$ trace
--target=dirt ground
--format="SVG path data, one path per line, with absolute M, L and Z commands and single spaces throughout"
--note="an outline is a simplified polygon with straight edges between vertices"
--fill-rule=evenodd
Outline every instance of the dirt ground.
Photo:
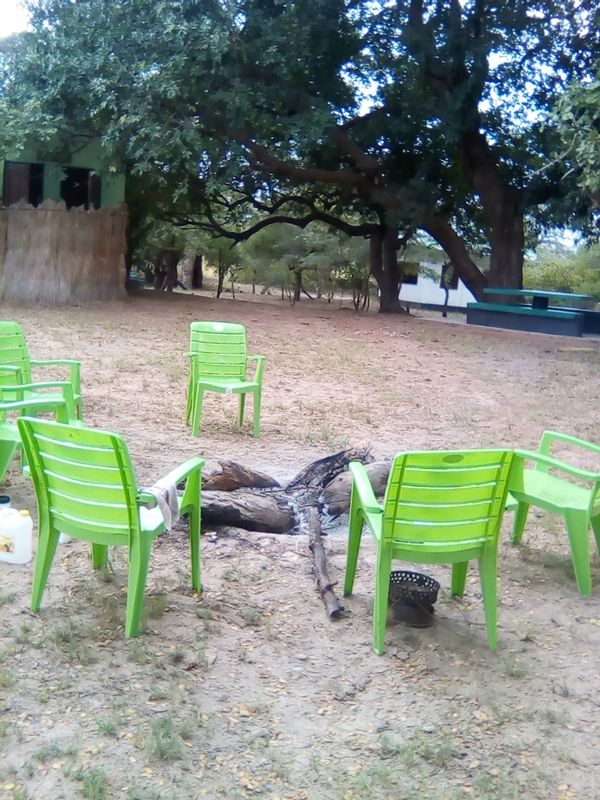
M 510 514 L 504 522 L 499 573 L 499 649 L 488 653 L 476 567 L 471 570 L 464 600 L 449 597 L 449 569 L 428 569 L 442 584 L 433 627 L 421 631 L 398 624 L 388 625 L 385 656 L 377 657 L 370 647 L 374 548 L 366 536 L 354 591 L 341 621 L 329 622 L 314 588 L 306 537 L 253 533 L 228 539 L 203 529 L 203 595 L 190 591 L 185 526 L 157 540 L 147 586 L 145 634 L 133 641 L 123 638 L 126 556 L 112 552 L 110 571 L 93 574 L 83 542 L 61 545 L 39 615 L 28 612 L 32 567 L 0 564 L 0 799 L 5 800 L 104 800 L 182 800 L 261 797 L 283 800 L 429 800 L 545 798 L 567 800 L 600 798 L 598 731 L 599 724 L 600 560 L 594 556 L 592 597 L 578 596 L 562 520 L 533 510 L 521 547 L 510 546 Z M 122 303 L 53 309 L 3 308 L 3 316 L 23 323 L 33 357 L 80 357 L 87 423 L 124 433 L 143 486 L 189 456 L 233 459 L 286 481 L 312 460 L 347 445 L 370 446 L 375 457 L 391 456 L 402 449 L 483 446 L 536 446 L 543 428 L 554 428 L 600 442 L 598 391 L 600 342 L 472 328 L 422 313 L 394 319 L 310 301 L 293 307 L 274 298 L 215 299 L 146 293 Z M 193 439 L 184 424 L 189 322 L 200 318 L 239 321 L 248 327 L 250 350 L 267 356 L 261 438 L 253 440 L 249 419 L 241 432 L 235 426 L 234 398 L 214 395 L 207 398 L 201 438 Z M 18 507 L 36 508 L 31 486 L 13 464 L 4 488 Z M 346 545 L 343 527 L 325 539 L 332 574 L 342 583 Z

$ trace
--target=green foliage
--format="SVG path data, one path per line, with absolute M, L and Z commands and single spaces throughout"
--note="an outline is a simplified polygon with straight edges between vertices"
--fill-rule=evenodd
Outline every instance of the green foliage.
M 534 259 L 526 261 L 524 271 L 524 285 L 530 288 L 536 288 L 559 291 L 571 291 L 576 293 L 589 294 L 600 302 L 600 245 L 589 248 L 581 248 L 575 252 L 545 248 L 539 248 Z
M 361 290 L 369 276 L 368 245 L 365 240 L 347 236 L 340 232 L 333 232 L 323 224 L 314 223 L 306 229 L 284 224 L 264 228 L 249 240 L 238 246 L 240 269 L 238 279 L 260 284 L 268 288 L 279 288 L 283 294 L 291 296 L 299 281 L 304 290 L 331 301 L 337 289 Z
M 580 184 L 586 191 L 596 195 L 596 206 L 600 207 L 600 61 L 597 61 L 595 77 L 590 81 L 573 83 L 569 89 L 560 99 L 556 107 L 555 118 L 562 133 L 563 143 L 566 148 L 561 157 L 576 173 Z
M 482 3 L 477 0 L 374 3 L 363 0 L 234 0 L 224 3 L 213 0 L 120 0 L 31 0 L 33 31 L 15 38 L 0 54 L 0 146 L 23 147 L 32 135 L 55 153 L 72 146 L 74 133 L 99 136 L 108 162 L 129 167 L 130 176 L 143 183 L 134 228 L 147 218 L 145 203 L 161 210 L 161 216 L 180 222 L 243 230 L 259 212 L 275 217 L 280 199 L 293 193 L 294 217 L 318 208 L 322 219 L 352 220 L 408 232 L 422 228 L 455 254 L 457 242 L 493 252 L 505 245 L 506 231 L 517 230 L 512 247 L 521 253 L 518 225 L 506 225 L 506 213 L 535 216 L 537 227 L 572 223 L 586 208 L 567 199 L 576 182 L 559 167 L 543 168 L 558 145 L 557 133 L 545 125 L 563 82 L 574 81 L 574 103 L 584 94 L 586 107 L 595 108 L 596 88 L 589 83 L 597 42 L 593 0 L 540 0 L 533 9 L 530 0 Z M 294 273 L 315 271 L 299 237 L 297 266 L 279 264 L 279 281 L 286 266 Z M 594 127 L 577 111 L 586 134 L 579 139 L 595 151 Z M 219 248 L 217 259 L 221 278 L 234 265 Z

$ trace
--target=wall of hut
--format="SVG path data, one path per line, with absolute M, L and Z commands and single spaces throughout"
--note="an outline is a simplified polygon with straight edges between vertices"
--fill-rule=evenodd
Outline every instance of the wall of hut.
M 62 201 L 46 200 L 36 208 L 22 202 L 6 208 L 0 208 L 0 299 L 13 302 L 52 304 L 122 299 L 126 296 L 126 284 L 127 214 L 125 206 L 85 210 L 81 208 L 67 209 Z

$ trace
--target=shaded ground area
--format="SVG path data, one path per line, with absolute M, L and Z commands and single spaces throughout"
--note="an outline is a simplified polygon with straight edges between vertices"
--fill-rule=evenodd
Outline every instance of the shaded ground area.
M 2 625 L 0 636 L 0 798 L 167 800 L 264 797 L 297 800 L 507 798 L 598 798 L 598 647 L 600 642 L 599 561 L 593 563 L 594 594 L 588 599 L 577 595 L 562 521 L 533 511 L 521 548 L 509 545 L 510 516 L 505 520 L 500 567 L 500 646 L 495 656 L 487 652 L 477 573 L 472 569 L 463 601 L 449 598 L 449 570 L 431 569 L 443 586 L 433 627 L 423 631 L 389 625 L 386 655 L 377 658 L 370 649 L 373 548 L 366 538 L 354 593 L 341 622 L 330 623 L 315 592 L 305 537 L 256 534 L 224 539 L 205 529 L 202 544 L 204 594 L 199 598 L 190 591 L 185 526 L 157 541 L 148 582 L 145 634 L 133 642 L 123 639 L 126 557 L 114 552 L 108 572 L 94 576 L 82 543 L 61 546 L 39 617 L 27 612 L 32 568 L 0 564 Z M 125 434 L 142 486 L 190 455 L 233 459 L 286 480 L 311 460 L 348 444 L 371 447 L 376 458 L 404 449 L 479 446 L 535 446 L 544 428 L 554 428 L 599 441 L 598 375 L 600 343 L 458 326 L 413 316 L 397 318 L 363 315 L 328 305 L 238 301 L 145 294 L 126 303 L 57 310 L 4 309 L 4 316 L 22 322 L 35 357 L 81 357 L 87 422 Z M 235 427 L 234 398 L 212 395 L 206 400 L 203 437 L 193 440 L 184 424 L 188 323 L 199 318 L 241 321 L 248 326 L 250 351 L 267 355 L 261 440 L 252 440 L 250 418 L 241 433 Z M 6 488 L 17 506 L 34 508 L 31 486 L 13 467 Z M 346 537 L 334 532 L 326 542 L 332 573 L 342 580 Z

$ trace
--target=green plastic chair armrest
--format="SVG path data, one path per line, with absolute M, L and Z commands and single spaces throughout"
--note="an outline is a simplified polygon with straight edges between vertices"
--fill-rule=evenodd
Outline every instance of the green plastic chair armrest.
M 204 459 L 198 457 L 194 457 L 182 463 L 161 478 L 162 482 L 176 486 L 187 478 L 191 474 L 196 471 L 200 472 L 205 463 Z M 139 491 L 137 494 L 137 503 L 148 508 L 154 508 L 157 504 L 156 497 L 150 491 Z
M 540 447 L 540 451 L 546 455 L 546 448 L 547 450 L 553 441 L 560 441 L 596 453 L 600 454 L 600 446 L 573 436 L 559 432 L 548 430 L 543 433 Z
M 136 496 L 136 500 L 139 505 L 150 509 L 156 507 L 157 503 L 156 497 L 150 492 L 144 491 L 139 491 Z
M 596 482 L 600 482 L 600 473 L 594 472 L 577 467 L 560 460 L 544 454 L 525 450 L 518 449 L 514 451 L 515 456 L 521 458 L 525 461 L 532 461 L 536 463 L 550 468 L 554 468 L 573 476 L 574 477 L 589 481 Z
M 247 362 L 254 361 L 256 362 L 256 370 L 255 374 L 254 379 L 257 383 L 261 383 L 263 374 L 266 357 L 262 355 L 248 355 L 247 358 Z
M 30 362 L 33 366 L 69 366 L 70 370 L 70 379 L 75 393 L 80 394 L 80 370 L 81 366 L 79 361 L 71 359 L 51 359 L 37 360 L 31 359 Z
M 378 503 L 369 478 L 365 468 L 362 462 L 354 461 L 356 462 L 350 462 L 349 467 L 352 476 L 353 486 L 357 490 L 360 502 L 366 513 L 383 513 L 383 506 Z
M 62 402 L 54 399 L 47 399 L 49 403 L 65 402 L 69 415 L 67 420 L 76 418 L 74 399 L 74 392 L 72 384 L 67 381 L 47 381 L 45 382 L 40 382 L 7 386 L 0 386 L 0 399 L 4 391 L 11 391 L 18 394 L 24 390 L 29 390 L 34 391 L 39 389 L 52 388 L 58 388 L 62 390 L 63 398 Z M 24 401 L 28 402 L 30 407 L 34 408 L 32 401 Z
M 176 467 L 163 477 L 162 481 L 176 485 L 185 480 L 189 475 L 195 471 L 200 471 L 205 463 L 204 459 L 197 457 L 189 459 Z
M 32 410 L 41 411 L 56 411 L 56 420 L 66 424 L 70 422 L 68 402 L 64 399 L 60 400 L 53 398 L 44 399 L 24 400 L 4 402 L 0 401 L 0 413 L 4 413 L 9 411 L 20 410 L 28 411 Z

